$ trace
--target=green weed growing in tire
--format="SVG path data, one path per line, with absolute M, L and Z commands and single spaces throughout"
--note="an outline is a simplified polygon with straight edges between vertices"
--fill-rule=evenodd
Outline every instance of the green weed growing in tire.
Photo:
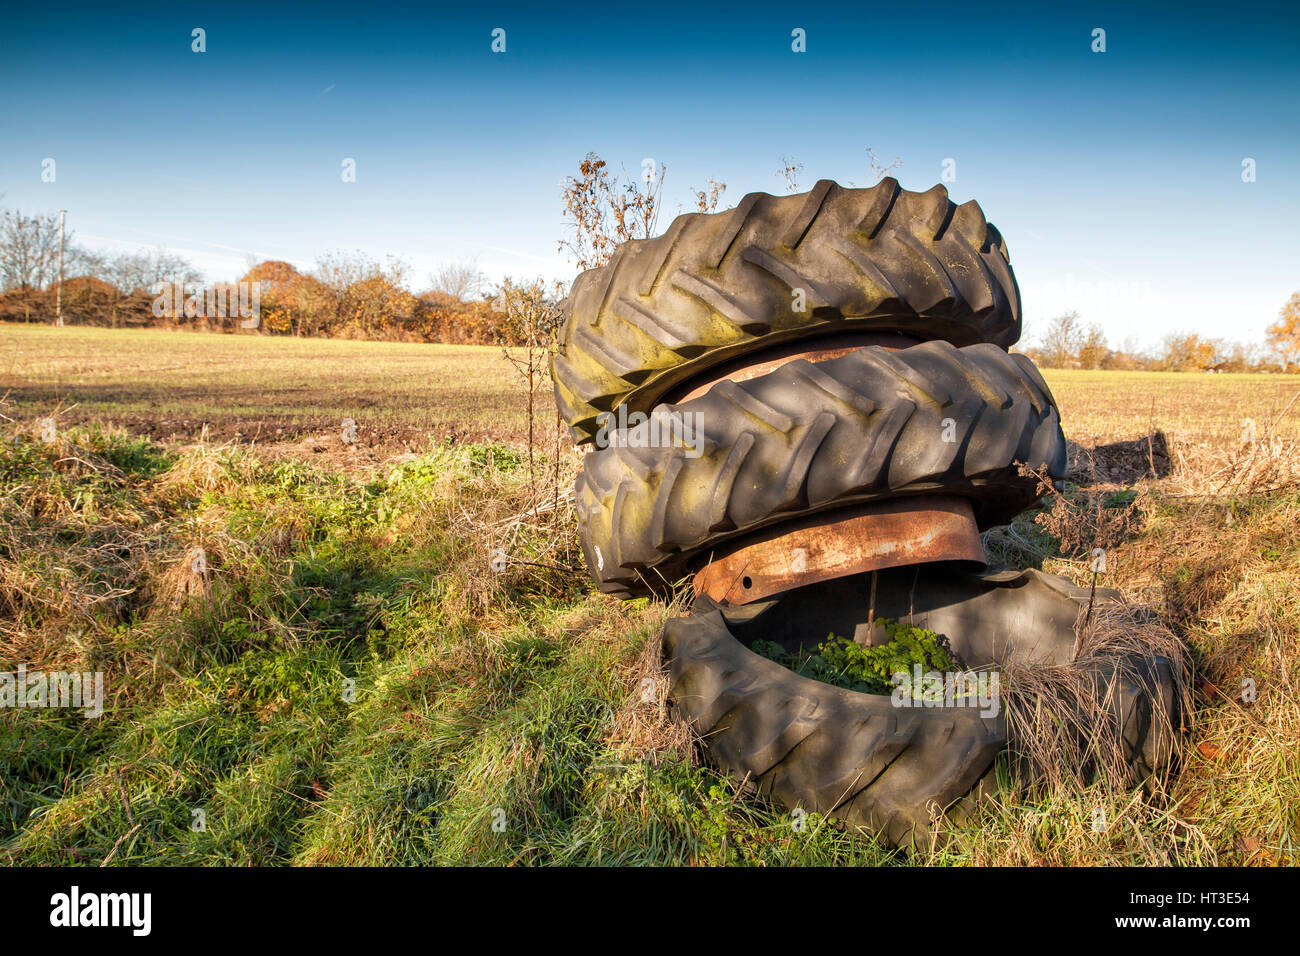
M 860 644 L 849 638 L 831 634 L 814 648 L 789 652 L 778 643 L 758 640 L 750 646 L 753 651 L 803 676 L 857 692 L 890 695 L 894 689 L 892 675 L 899 672 L 911 673 L 918 664 L 923 672 L 967 670 L 964 664 L 951 649 L 946 638 L 933 631 L 880 617 L 877 622 L 885 627 L 889 641 L 875 646 Z

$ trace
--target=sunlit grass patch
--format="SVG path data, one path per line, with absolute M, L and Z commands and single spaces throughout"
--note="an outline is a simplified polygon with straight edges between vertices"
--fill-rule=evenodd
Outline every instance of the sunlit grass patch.
M 39 709 L 0 712 L 0 858 L 20 863 L 369 864 L 595 864 L 766 865 L 916 863 L 1294 863 L 1300 822 L 1300 694 L 1299 500 L 1294 490 L 1265 489 L 1218 497 L 1186 492 L 1187 471 L 1114 489 L 1071 486 L 1057 523 L 1037 523 L 1032 512 L 988 538 L 997 560 L 1090 581 L 1088 495 L 1130 518 L 1115 530 L 1102 583 L 1147 606 L 1191 648 L 1197 682 L 1181 771 L 1163 793 L 1073 783 L 992 801 L 959 827 L 950 845 L 907 857 L 829 819 L 774 806 L 720 776 L 669 707 L 657 643 L 664 618 L 682 610 L 643 600 L 623 603 L 591 593 L 576 545 L 575 520 L 561 493 L 573 463 L 564 460 L 556 486 L 534 484 L 556 463 L 544 460 L 533 476 L 516 446 L 447 444 L 360 476 L 246 450 L 205 446 L 179 451 L 110 428 L 62 428 L 51 442 L 23 422 L 7 428 L 0 446 L 0 669 L 93 669 L 105 672 L 106 715 Z

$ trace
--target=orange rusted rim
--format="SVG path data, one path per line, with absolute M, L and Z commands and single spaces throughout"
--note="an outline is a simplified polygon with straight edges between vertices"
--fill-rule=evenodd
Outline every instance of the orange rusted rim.
M 970 500 L 955 496 L 911 496 L 818 515 L 770 528 L 743 540 L 726 554 L 716 558 L 694 576 L 696 594 L 705 594 L 717 601 L 741 605 L 820 581 L 884 568 L 948 560 L 987 563 Z
M 721 380 L 744 381 L 767 374 L 792 361 L 802 359 L 812 362 L 828 361 L 864 347 L 877 346 L 889 349 L 898 349 L 920 344 L 922 340 L 901 334 L 884 332 L 853 332 L 816 338 L 816 348 L 808 348 L 807 340 L 787 343 L 722 365 L 712 370 L 707 378 L 698 377 L 687 383 L 687 391 L 675 396 L 669 404 L 676 404 L 702 395 Z

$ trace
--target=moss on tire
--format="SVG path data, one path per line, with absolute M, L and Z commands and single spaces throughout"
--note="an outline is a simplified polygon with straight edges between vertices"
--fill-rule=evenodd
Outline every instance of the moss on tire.
M 725 380 L 695 399 L 656 411 L 659 421 L 699 421 L 698 457 L 687 446 L 634 447 L 617 444 L 587 454 L 574 491 L 582 546 L 589 570 L 602 590 L 625 597 L 663 591 L 716 547 L 777 522 L 901 495 L 954 494 L 970 498 L 980 527 L 1006 522 L 1039 499 L 1038 480 L 1020 473 L 1018 462 L 1042 468 L 1058 479 L 1064 475 L 1067 454 L 1057 409 L 1045 384 L 1028 359 L 987 344 L 959 349 L 937 340 L 897 351 L 872 346 L 823 363 L 795 360 L 766 375 L 738 383 Z M 636 442 L 635 432 L 617 432 L 614 442 Z
M 1004 746 L 1016 749 L 1001 705 L 992 714 L 983 699 L 960 706 L 897 706 L 892 697 L 856 692 L 802 676 L 749 649 L 757 641 L 776 643 L 791 651 L 810 645 L 828 632 L 868 637 L 864 575 L 816 584 L 763 602 L 734 607 L 700 597 L 689 616 L 668 620 L 661 636 L 674 708 L 692 725 L 711 760 L 728 775 L 785 806 L 827 814 L 870 831 L 889 844 L 927 850 L 945 837 L 935 823 L 941 811 L 948 822 L 968 822 L 980 798 L 998 786 L 995 762 Z M 1093 594 L 1057 576 L 1031 570 L 977 576 L 942 564 L 880 570 L 877 613 L 941 633 L 966 667 L 998 668 L 1010 660 L 1054 665 L 1072 660 L 1080 616 L 1089 603 L 1122 605 L 1120 593 L 1103 587 Z M 1165 779 L 1177 765 L 1179 745 L 1169 734 L 1181 725 L 1183 706 L 1174 664 L 1163 656 L 1150 661 L 1137 649 L 1119 668 L 1116 661 L 1097 670 L 1094 691 L 1123 743 L 1130 784 Z
M 734 637 L 720 608 L 704 597 L 691 617 L 671 619 L 664 628 L 663 645 L 670 675 L 670 695 L 675 707 L 700 735 L 711 758 L 729 776 L 789 808 L 834 815 L 870 830 L 893 846 L 923 846 L 931 830 L 931 807 L 944 809 L 970 794 L 990 770 L 1007 739 L 1003 717 L 982 717 L 976 710 L 898 709 L 889 696 L 855 692 L 801 676 L 750 650 Z
M 591 440 L 599 413 L 626 403 L 630 410 L 649 411 L 682 383 L 719 363 L 785 342 L 848 331 L 899 332 L 919 340 L 942 339 L 959 346 L 987 342 L 1005 349 L 1017 340 L 1021 326 L 1020 297 L 1003 238 L 974 201 L 956 206 L 941 184 L 924 193 L 906 191 L 888 177 L 872 188 L 847 189 L 823 180 L 807 193 L 780 197 L 750 193 L 732 211 L 679 216 L 662 236 L 623 243 L 608 264 L 578 276 L 566 301 L 557 350 L 552 365 L 557 405 L 578 443 Z

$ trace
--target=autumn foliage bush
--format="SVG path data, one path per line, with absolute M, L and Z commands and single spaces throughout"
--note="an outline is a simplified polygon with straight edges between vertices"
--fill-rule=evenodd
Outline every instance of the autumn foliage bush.
M 338 254 L 324 259 L 315 274 L 303 273 L 287 262 L 272 260 L 255 265 L 237 281 L 258 285 L 260 293 L 260 322 L 247 329 L 232 306 L 224 316 L 202 314 L 188 317 L 172 309 L 160 316 L 154 314 L 152 290 L 140 289 L 125 293 L 107 280 L 82 275 L 63 283 L 62 309 L 65 323 L 114 327 L 143 326 L 261 334 L 440 343 L 522 345 L 521 334 L 504 310 L 500 312 L 487 296 L 465 299 L 436 289 L 413 295 L 405 286 L 405 268 L 395 262 L 381 264 L 357 255 Z M 0 321 L 52 321 L 56 312 L 55 289 L 19 288 L 0 294 Z M 237 301 L 238 283 L 223 283 L 209 289 L 224 288 L 229 302 Z

